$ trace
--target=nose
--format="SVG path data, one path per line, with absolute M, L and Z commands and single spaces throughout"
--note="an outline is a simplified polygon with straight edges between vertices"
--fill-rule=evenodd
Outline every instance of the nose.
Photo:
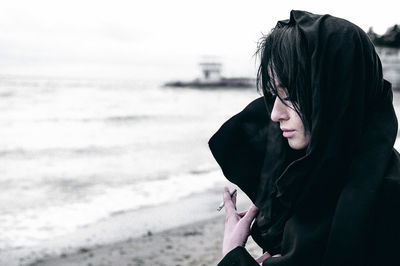
M 276 97 L 271 114 L 271 120 L 275 122 L 279 122 L 283 120 L 288 120 L 289 118 L 289 114 L 287 110 L 288 106 L 285 105 L 279 98 L 280 97 Z

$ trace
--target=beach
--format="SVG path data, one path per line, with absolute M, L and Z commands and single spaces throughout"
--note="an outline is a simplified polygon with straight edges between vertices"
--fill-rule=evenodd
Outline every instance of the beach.
M 266 38 L 278 21 L 289 18 L 293 9 L 326 12 L 327 5 L 319 1 L 301 4 L 298 9 L 283 1 L 273 5 L 265 0 L 246 5 L 240 2 L 138 1 L 23 1 L 4 1 L 1 9 L 0 92 L 0 266 L 79 265 L 91 266 L 112 265 L 216 265 L 223 258 L 221 253 L 224 228 L 224 210 L 218 212 L 217 207 L 221 203 L 223 188 L 237 189 L 237 208 L 239 212 L 248 210 L 252 202 L 237 185 L 228 181 L 226 175 L 237 183 L 235 173 L 219 166 L 232 163 L 223 159 L 217 162 L 210 150 L 208 141 L 225 124 L 230 128 L 237 123 L 226 123 L 237 114 L 240 129 L 224 135 L 229 139 L 244 139 L 247 143 L 239 143 L 238 147 L 258 143 L 265 130 L 253 126 L 253 117 L 240 114 L 247 106 L 247 111 L 253 112 L 251 103 L 263 96 L 262 79 L 259 75 L 263 55 L 261 51 Z M 391 2 L 363 6 L 363 12 L 353 12 L 347 2 L 343 5 L 334 3 L 327 11 L 333 16 L 342 15 L 370 34 L 371 40 L 384 40 L 388 46 L 396 32 L 399 16 Z M 393 93 L 394 108 L 400 119 L 399 49 L 377 45 L 384 75 L 398 90 Z M 250 237 L 247 248 L 255 258 L 261 255 L 261 251 Z M 245 151 L 240 148 L 232 152 L 235 158 L 247 157 Z M 313 83 L 304 91 L 314 91 L 321 83 Z M 349 128 L 349 134 L 360 132 L 358 128 Z M 400 142 L 396 141 L 395 148 L 400 151 Z M 341 73 L 347 77 L 352 73 Z
M 62 254 L 58 257 L 46 258 L 30 265 L 43 266 L 68 266 L 123 265 L 127 266 L 158 265 L 163 265 L 167 266 L 178 265 L 182 266 L 187 265 L 217 265 L 222 257 L 221 252 L 223 233 L 223 229 L 224 217 L 215 218 L 190 224 L 185 226 L 178 227 L 154 234 L 150 232 L 138 238 L 131 238 L 125 241 L 93 248 L 81 248 L 76 254 Z M 261 256 L 261 250 L 250 237 L 247 246 L 248 250 L 254 257 Z
M 222 257 L 221 253 L 224 224 L 224 211 L 217 212 L 216 208 L 222 197 L 222 192 L 219 188 L 209 192 L 196 194 L 178 201 L 139 210 L 118 214 L 78 230 L 71 234 L 50 240 L 46 245 L 39 248 L 27 250 L 24 254 L 17 253 L 12 257 L 7 260 L 14 265 L 86 265 L 182 265 L 216 265 Z M 238 211 L 246 210 L 251 203 L 241 190 L 238 190 Z M 256 257 L 261 255 L 261 251 L 253 241 L 249 238 L 247 249 Z
M 0 202 L 0 228 L 2 232 L 0 239 L 0 265 L 14 266 L 25 265 L 47 257 L 58 257 L 63 254 L 71 254 L 98 246 L 105 246 L 141 236 L 149 231 L 155 233 L 217 217 L 216 207 L 221 200 L 221 193 L 223 185 L 233 186 L 227 182 L 208 148 L 207 141 L 225 120 L 242 110 L 252 99 L 259 97 L 255 90 L 226 89 L 222 90 L 172 89 L 163 87 L 162 82 L 154 80 L 126 80 L 13 76 L 0 76 L 0 128 Z
M 223 123 L 260 95 L 255 90 L 219 89 L 199 90 L 191 88 L 185 89 L 169 89 L 154 81 L 85 79 L 38 78 L 14 76 L 1 76 L 0 81 L 0 166 L 0 231 L 0 265 L 15 266 L 44 265 L 215 265 L 221 259 L 224 213 L 215 211 L 222 199 L 222 188 L 227 185 L 231 190 L 237 187 L 228 182 L 209 150 L 207 142 Z M 238 194 L 238 211 L 246 210 L 250 205 L 249 199 L 239 189 Z M 394 105 L 398 115 L 400 108 L 400 95 L 397 91 L 394 95 Z M 249 249 L 256 254 L 261 252 L 250 241 Z M 394 147 L 399 148 L 398 141 Z

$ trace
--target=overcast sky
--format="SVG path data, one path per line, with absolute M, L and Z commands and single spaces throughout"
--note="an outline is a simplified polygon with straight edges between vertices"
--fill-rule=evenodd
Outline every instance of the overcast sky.
M 224 64 L 224 75 L 253 75 L 255 71 L 254 53 L 258 39 L 275 25 L 277 20 L 287 19 L 291 9 L 298 9 L 320 14 L 328 13 L 349 20 L 365 30 L 372 26 L 376 32 L 382 34 L 390 26 L 400 23 L 399 6 L 398 1 L 323 1 L 319 0 L 299 1 L 270 1 L 203 0 L 199 1 L 184 0 L 100 1 L 70 0 L 66 1 L 48 0 L 39 0 L 13 1 L 1 1 L 0 16 L 0 74 L 11 74 L 53 76 L 108 77 L 138 79 L 170 79 L 195 77 L 198 73 L 197 63 L 206 55 L 217 56 Z

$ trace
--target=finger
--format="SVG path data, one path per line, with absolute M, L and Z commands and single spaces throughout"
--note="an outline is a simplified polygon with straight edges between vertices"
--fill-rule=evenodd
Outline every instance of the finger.
M 224 201 L 225 211 L 227 215 L 231 214 L 232 213 L 236 210 L 231 198 L 229 190 L 227 187 L 224 187 L 223 199 Z
M 266 251 L 263 255 L 256 259 L 257 263 L 259 263 L 259 264 L 266 260 L 268 258 L 272 256 L 267 252 Z
M 237 190 L 232 196 L 231 198 L 235 208 L 235 210 L 237 210 L 236 206 L 237 194 Z
M 258 211 L 258 208 L 253 204 L 242 219 L 241 221 L 242 221 L 248 224 L 249 227 L 251 223 L 254 219 Z
M 239 217 L 244 217 L 247 212 L 248 211 L 245 211 L 238 213 Z

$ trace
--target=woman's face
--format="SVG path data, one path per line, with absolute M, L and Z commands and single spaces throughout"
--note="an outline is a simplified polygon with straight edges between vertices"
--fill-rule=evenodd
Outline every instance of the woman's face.
M 298 150 L 305 148 L 309 144 L 310 140 L 310 132 L 305 130 L 303 123 L 300 117 L 293 107 L 293 104 L 288 100 L 285 92 L 282 88 L 278 87 L 279 96 L 283 99 L 284 103 L 277 97 L 276 97 L 271 114 L 271 120 L 275 122 L 279 122 L 284 137 L 287 138 L 289 146 L 293 149 Z

